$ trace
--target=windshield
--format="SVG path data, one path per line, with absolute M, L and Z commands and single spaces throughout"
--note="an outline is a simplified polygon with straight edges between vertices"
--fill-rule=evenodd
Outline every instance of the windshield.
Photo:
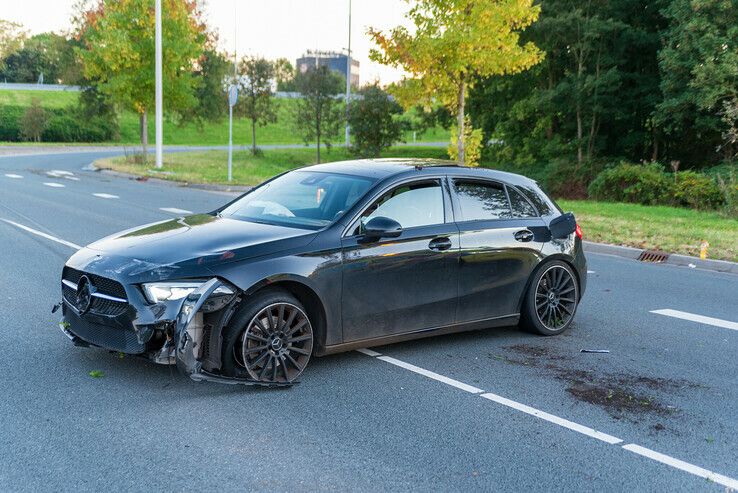
M 331 173 L 307 171 L 293 171 L 279 177 L 247 194 L 223 210 L 220 215 L 249 221 L 311 229 L 319 229 L 330 224 L 357 202 L 373 184 L 373 180 L 368 178 Z

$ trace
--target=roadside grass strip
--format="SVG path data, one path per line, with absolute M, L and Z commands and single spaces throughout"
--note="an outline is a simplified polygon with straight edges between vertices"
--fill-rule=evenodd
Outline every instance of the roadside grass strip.
M 652 313 L 671 317 L 710 325 L 714 326 L 738 331 L 738 323 L 720 319 L 671 309 L 659 309 L 650 311 Z
M 391 364 L 476 395 L 491 401 L 527 414 L 609 444 L 618 445 L 625 450 L 655 461 L 708 480 L 734 490 L 738 490 L 738 480 L 652 450 L 633 443 L 622 445 L 623 440 L 616 437 L 559 417 L 493 393 L 485 391 L 459 381 L 382 354 L 369 349 L 358 349 L 360 353 Z

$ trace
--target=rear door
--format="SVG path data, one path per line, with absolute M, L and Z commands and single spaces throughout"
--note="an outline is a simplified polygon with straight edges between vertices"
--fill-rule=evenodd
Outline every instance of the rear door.
M 457 301 L 459 240 L 458 230 L 452 219 L 449 188 L 441 177 L 411 181 L 397 185 L 384 192 L 367 207 L 355 221 L 342 241 L 343 261 L 342 317 L 344 342 L 408 333 L 452 324 L 455 318 Z M 367 241 L 362 235 L 362 226 L 372 218 L 381 216 L 390 218 L 400 223 L 403 229 L 399 237 Z
M 451 179 L 456 221 L 460 231 L 459 303 L 457 319 L 460 323 L 514 315 L 519 312 L 518 304 L 529 277 L 540 259 L 540 253 L 543 245 L 541 231 L 545 230 L 545 224 L 529 201 L 516 190 L 500 182 L 456 177 Z

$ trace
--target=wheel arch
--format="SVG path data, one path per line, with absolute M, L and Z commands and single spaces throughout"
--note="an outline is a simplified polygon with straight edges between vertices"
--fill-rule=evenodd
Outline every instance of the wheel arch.
M 577 284 L 577 290 L 580 301 L 582 296 L 580 275 L 576 267 L 573 262 L 571 257 L 563 254 L 552 254 L 542 259 L 531 272 L 527 280 L 524 288 L 520 295 L 517 306 L 519 314 L 522 310 L 523 304 L 533 279 L 538 272 L 553 261 L 558 260 L 567 264 L 574 273 Z
M 266 289 L 282 289 L 293 295 L 304 306 L 311 323 L 316 337 L 313 352 L 320 354 L 325 345 L 328 321 L 325 307 L 322 300 L 314 288 L 309 285 L 307 281 L 295 276 L 282 276 L 275 278 L 270 278 L 264 279 L 256 283 L 244 291 L 244 298 Z

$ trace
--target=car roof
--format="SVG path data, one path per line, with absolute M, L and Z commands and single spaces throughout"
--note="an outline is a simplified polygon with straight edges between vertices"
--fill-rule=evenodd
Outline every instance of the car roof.
M 472 178 L 478 178 L 502 181 L 513 184 L 530 184 L 534 181 L 522 175 L 486 168 L 462 166 L 453 161 L 437 159 L 407 158 L 385 158 L 381 159 L 363 159 L 328 163 L 309 166 L 299 169 L 320 172 L 338 173 L 370 178 L 377 180 L 383 180 L 394 177 L 408 177 L 414 175 L 421 177 L 425 174 L 436 174 L 442 169 L 451 175 Z

